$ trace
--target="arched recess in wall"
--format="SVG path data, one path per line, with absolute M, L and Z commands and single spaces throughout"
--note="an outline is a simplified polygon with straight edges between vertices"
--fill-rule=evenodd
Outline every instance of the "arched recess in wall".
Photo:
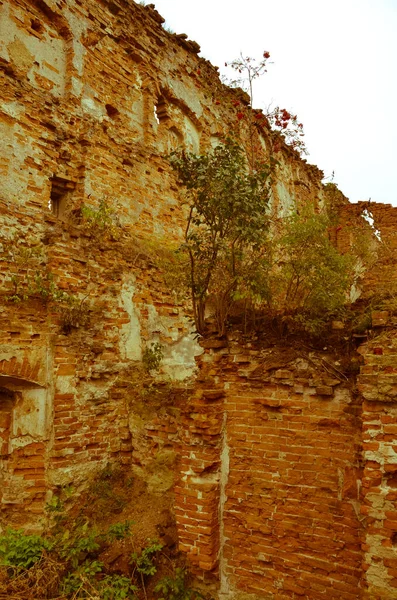
M 24 503 L 30 495 L 32 499 L 37 496 L 35 486 L 38 480 L 42 481 L 45 471 L 45 459 L 49 443 L 51 426 L 50 421 L 51 413 L 48 398 L 48 392 L 46 388 L 24 378 L 4 375 L 0 375 L 0 505 L 3 510 Z
M 3 3 L 0 7 L 0 57 L 8 63 L 17 78 L 28 81 L 32 86 L 56 97 L 64 97 L 69 90 L 72 72 L 72 40 L 73 36 L 64 16 L 55 12 L 42 0 L 32 0 L 28 9 L 20 7 L 9 1 Z
M 153 111 L 154 121 L 154 129 L 156 137 L 156 142 L 161 152 L 167 153 L 180 147 L 197 154 L 200 150 L 200 142 L 202 127 L 200 122 L 196 115 L 187 105 L 184 101 L 176 97 L 174 93 L 168 88 L 161 88 L 154 99 Z
M 17 449 L 32 443 L 46 440 L 49 436 L 49 406 L 47 400 L 47 392 L 46 388 L 26 379 L 10 376 L 0 375 L 0 442 L 2 459 L 9 456 Z

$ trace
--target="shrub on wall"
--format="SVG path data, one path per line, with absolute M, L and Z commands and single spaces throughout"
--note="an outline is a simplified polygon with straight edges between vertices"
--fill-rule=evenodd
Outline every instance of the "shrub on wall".
M 255 160 L 255 169 L 251 168 L 243 149 L 234 140 L 228 140 L 210 152 L 197 156 L 182 151 L 172 153 L 170 161 L 184 187 L 184 200 L 189 208 L 184 245 L 180 250 L 188 254 L 190 261 L 190 288 L 196 329 L 200 335 L 206 332 L 206 308 L 211 307 L 219 335 L 224 335 L 231 314 L 243 306 L 245 312 L 260 314 L 262 321 L 276 320 L 280 331 L 301 331 L 317 335 L 323 330 L 330 319 L 339 316 L 349 301 L 349 291 L 357 275 L 356 265 L 363 258 L 353 251 L 343 256 L 330 242 L 331 216 L 325 211 L 321 213 L 310 202 L 283 219 L 270 219 L 268 208 L 271 176 L 271 168 Z
M 177 173 L 180 181 L 185 187 L 185 197 L 188 208 L 188 217 L 185 232 L 184 251 L 188 254 L 190 263 L 190 288 L 196 329 L 201 335 L 205 330 L 205 314 L 208 298 L 213 295 L 216 303 L 215 314 L 220 333 L 224 333 L 231 305 L 247 266 L 267 235 L 269 227 L 267 212 L 270 188 L 270 167 L 265 164 L 256 164 L 255 169 L 247 168 L 246 156 L 244 151 L 234 140 L 228 139 L 207 154 L 198 156 L 182 151 L 173 153 L 170 158 L 171 164 Z

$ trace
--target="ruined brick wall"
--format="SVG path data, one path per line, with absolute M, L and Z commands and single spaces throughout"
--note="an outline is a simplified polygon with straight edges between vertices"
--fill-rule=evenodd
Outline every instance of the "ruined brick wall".
M 362 272 L 357 281 L 358 297 L 367 298 L 374 297 L 374 310 L 378 307 L 380 298 L 388 295 L 396 297 L 396 272 L 395 267 L 397 243 L 397 213 L 395 207 L 389 204 L 372 203 L 367 201 L 361 201 L 355 204 L 346 203 L 339 208 L 338 223 L 333 233 L 333 240 L 343 253 L 356 245 L 357 250 L 363 249 L 372 254 L 370 261 L 370 268 Z
M 365 360 L 359 379 L 358 387 L 363 398 L 363 432 L 362 437 L 364 470 L 362 484 L 362 505 L 361 510 L 366 526 L 364 543 L 363 547 L 366 590 L 364 598 L 397 598 L 397 556 L 396 552 L 397 534 L 396 490 L 397 454 L 396 438 L 397 426 L 397 416 L 396 401 L 397 395 L 395 330 L 386 328 L 374 339 L 361 346 L 360 350 Z
M 7 510 L 16 505 L 16 520 L 21 505 L 42 506 L 47 492 L 76 478 L 80 480 L 112 456 L 127 460 L 132 448 L 128 427 L 129 409 L 118 383 L 118 375 L 140 363 L 145 345 L 160 340 L 165 349 L 164 376 L 183 380 L 195 371 L 194 354 L 201 351 L 189 335 L 190 323 L 156 267 L 133 241 L 144 238 L 152 253 L 181 240 L 184 218 L 174 177 L 164 156 L 179 145 L 195 152 L 209 147 L 231 130 L 238 134 L 236 93 L 222 85 L 215 68 L 197 55 L 198 45 L 182 36 L 170 35 L 161 28 L 162 19 L 155 10 L 130 2 L 0 1 L 0 56 L 2 101 L 0 112 L 1 164 L 1 285 L 2 353 L 0 358 L 4 373 L 11 373 L 14 380 L 3 379 L 3 387 L 26 399 L 30 392 L 15 389 L 39 385 L 45 400 L 36 401 L 44 406 L 40 427 L 19 436 L 18 411 L 5 409 L 3 433 L 5 438 L 2 468 L 9 492 L 2 491 L 2 506 Z M 63 315 L 57 312 L 57 306 L 36 297 L 15 304 L 6 300 L 14 293 L 16 264 L 19 278 L 34 278 L 45 268 L 51 270 L 58 288 L 81 299 L 88 298 L 92 314 L 90 326 L 65 336 L 61 329 Z M 284 145 L 273 203 L 285 209 L 301 198 L 322 202 L 321 171 L 306 164 Z M 75 222 L 82 203 L 95 206 L 105 199 L 117 213 L 122 232 L 120 240 L 96 239 Z M 13 373 L 13 361 L 23 362 L 33 346 L 41 346 L 45 375 L 39 383 L 30 380 L 28 372 Z M 20 262 L 31 247 L 40 247 L 45 254 L 44 263 L 32 269 Z M 12 457 L 25 460 L 26 470 L 19 471 Z M 262 143 L 266 145 L 269 132 L 261 130 Z M 6 406 L 16 406 L 15 399 Z
M 215 348 L 221 344 L 216 340 L 201 358 L 202 368 L 195 396 L 186 418 L 186 443 L 182 457 L 181 482 L 176 489 L 176 502 L 182 548 L 188 552 L 192 563 L 207 571 L 219 569 L 222 598 L 234 597 L 237 592 L 250 594 L 249 598 L 356 598 L 361 578 L 360 467 L 361 408 L 359 399 L 338 371 L 336 358 L 323 353 L 309 354 L 303 350 L 276 348 L 260 349 L 251 343 L 244 345 L 232 341 L 223 348 Z
M 0 500 L 2 523 L 37 527 L 46 502 L 60 485 L 82 485 L 110 460 L 118 460 L 144 475 L 152 489 L 169 489 L 176 473 L 175 506 L 181 546 L 199 575 L 220 585 L 220 598 L 356 598 L 365 592 L 369 598 L 397 598 L 394 588 L 393 405 L 390 394 L 368 398 L 372 388 L 391 381 L 393 367 L 375 347 L 363 347 L 367 362 L 360 379 L 364 399 L 364 443 L 380 445 L 364 447 L 363 506 L 360 514 L 361 448 L 360 397 L 327 363 L 329 355 L 288 354 L 274 350 L 210 341 L 200 346 L 191 334 L 188 303 L 177 296 L 153 256 L 181 241 L 185 218 L 177 185 L 165 155 L 178 146 L 198 153 L 215 145 L 224 134 L 245 135 L 245 123 L 237 118 L 241 93 L 223 86 L 214 67 L 197 55 L 199 46 L 182 35 L 171 35 L 162 28 L 163 18 L 153 9 L 125 0 L 0 0 L 0 175 Z M 280 141 L 281 148 L 272 197 L 273 210 L 280 216 L 301 202 L 327 203 L 320 172 Z M 23 281 L 43 272 L 50 269 L 58 289 L 87 302 L 89 322 L 66 332 L 60 306 L 39 295 L 12 302 L 17 274 Z M 82 204 L 97 207 L 102 200 L 114 208 L 119 224 L 116 236 L 87 229 L 78 217 Z M 142 389 L 142 359 L 145 348 L 159 341 L 165 354 L 156 386 Z M 385 238 L 395 240 L 395 209 L 373 206 L 375 212 Z M 342 228 L 333 232 L 340 247 L 352 241 L 344 240 L 343 219 L 359 218 L 363 207 L 353 208 L 341 197 Z M 270 152 L 270 133 L 265 127 L 256 132 L 266 154 Z M 43 259 L 23 262 L 31 248 L 40 248 Z M 392 262 L 385 260 L 384 283 L 390 275 Z M 385 344 L 393 347 L 393 330 L 387 331 Z

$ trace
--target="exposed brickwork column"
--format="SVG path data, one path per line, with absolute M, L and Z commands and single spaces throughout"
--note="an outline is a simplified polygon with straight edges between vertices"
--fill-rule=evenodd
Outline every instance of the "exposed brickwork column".
M 198 361 L 201 371 L 195 392 L 186 409 L 182 424 L 184 431 L 181 447 L 181 478 L 175 489 L 175 509 L 179 533 L 180 549 L 186 553 L 192 565 L 200 570 L 216 572 L 220 543 L 220 469 L 224 407 L 224 383 L 217 384 L 211 373 L 212 369 L 211 342 L 207 342 L 207 351 Z M 218 346 L 220 342 L 214 341 L 213 345 Z
M 397 415 L 397 344 L 394 331 L 386 331 L 371 342 L 362 346 L 360 350 L 365 360 L 359 379 L 359 389 L 364 399 L 363 406 L 363 445 L 364 473 L 362 485 L 362 506 L 361 511 L 366 525 L 364 550 L 364 580 L 365 584 L 364 597 L 369 600 L 378 599 L 397 599 Z

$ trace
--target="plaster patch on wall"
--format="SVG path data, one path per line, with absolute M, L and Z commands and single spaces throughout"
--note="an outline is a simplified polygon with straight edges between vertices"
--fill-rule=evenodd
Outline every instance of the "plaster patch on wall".
M 34 194 L 27 190 L 29 182 L 38 187 L 42 187 L 42 179 L 39 173 L 26 168 L 25 160 L 29 160 L 31 165 L 33 161 L 39 165 L 41 161 L 37 155 L 37 151 L 33 146 L 31 139 L 27 138 L 25 130 L 18 124 L 14 124 L 13 118 L 8 116 L 2 120 L 0 111 L 0 138 L 2 141 L 2 154 L 0 158 L 0 168 L 3 160 L 6 166 L 2 173 L 2 191 L 3 197 L 9 200 L 16 198 L 26 200 Z M 23 145 L 20 140 L 23 140 Z
M 202 117 L 203 110 L 200 102 L 198 98 L 197 89 L 189 89 L 186 84 L 175 80 L 166 82 L 173 91 L 176 97 L 182 100 L 198 117 Z
M 100 120 L 106 115 L 106 108 L 93 98 L 88 96 L 82 98 L 81 103 L 82 108 L 84 112 Z
M 73 35 L 73 58 L 72 60 L 73 66 L 76 70 L 79 76 L 83 76 L 84 68 L 84 60 L 86 51 L 84 46 L 81 42 L 81 37 L 85 34 L 87 29 L 87 25 L 85 21 L 81 19 L 69 12 L 66 15 L 69 26 L 71 31 Z
M 71 484 L 75 487 L 82 485 L 86 485 L 87 481 L 95 475 L 100 467 L 102 463 L 88 462 L 83 465 L 79 463 L 60 469 L 49 469 L 48 476 L 49 483 L 54 486 L 65 486 Z M 74 454 L 74 449 L 71 449 L 71 454 Z
M 14 102 L 3 102 L 1 106 L 1 110 L 7 115 L 12 118 L 15 119 L 19 118 L 21 115 L 25 114 L 25 106 L 17 101 L 12 101 Z
M 229 594 L 230 590 L 227 574 L 227 560 L 224 555 L 225 536 L 224 531 L 224 510 L 227 499 L 226 488 L 228 483 L 230 467 L 230 449 L 228 445 L 227 434 L 227 414 L 225 411 L 223 421 L 223 427 L 222 450 L 220 457 L 221 464 L 220 469 L 220 504 L 219 508 L 220 516 L 220 546 L 219 559 L 220 581 L 220 598 L 225 597 Z
M 35 441 L 47 439 L 49 434 L 48 419 L 46 397 L 46 390 L 41 388 L 33 388 L 31 389 L 25 389 L 21 395 L 14 408 L 12 437 L 10 443 L 11 447 L 11 451 L 18 447 L 22 447 Z
M 200 144 L 200 136 L 199 132 L 195 126 L 189 118 L 185 115 L 184 122 L 184 134 L 185 142 L 187 149 L 195 154 L 199 154 Z
M 120 305 L 125 311 L 129 317 L 129 323 L 123 324 L 121 328 L 119 347 L 121 355 L 125 359 L 140 361 L 142 358 L 141 335 L 141 329 L 139 320 L 133 300 L 133 298 L 135 291 L 135 285 L 131 282 L 127 282 L 122 285 L 120 296 Z
M 6 3 L 2 8 L 0 14 L 0 56 L 12 63 L 19 73 L 25 76 L 33 86 L 43 89 L 57 96 L 62 96 L 65 89 L 66 67 L 66 49 L 64 40 L 60 37 L 56 30 L 47 23 L 44 18 L 41 22 L 43 29 L 39 36 L 35 35 L 23 26 L 19 27 L 17 23 L 26 23 L 25 15 L 21 10 Z
M 74 376 L 57 376 L 55 384 L 55 392 L 63 394 L 73 393 L 76 391 L 75 384 L 75 380 Z
M 278 181 L 276 185 L 277 194 L 279 201 L 279 216 L 284 217 L 288 216 L 292 211 L 294 207 L 294 199 L 282 181 Z
M 153 305 L 148 305 L 148 321 L 147 325 L 149 334 L 151 340 L 161 342 L 163 349 L 163 359 L 161 365 L 162 373 L 173 380 L 181 381 L 193 376 L 197 368 L 196 364 L 195 357 L 203 353 L 202 349 L 189 331 L 189 327 L 186 318 L 183 319 L 186 331 L 187 332 L 181 335 L 180 330 L 180 321 L 177 328 L 175 321 L 175 317 L 160 316 Z M 162 341 L 162 338 L 166 338 L 168 343 L 164 344 Z
M 381 598 L 395 598 L 395 588 L 390 587 L 389 584 L 392 580 L 392 578 L 383 562 L 378 557 L 391 560 L 395 560 L 395 550 L 392 548 L 388 548 L 383 545 L 384 540 L 382 535 L 366 535 L 366 544 L 371 548 L 371 552 L 366 553 L 365 557 L 366 562 L 369 566 L 366 572 L 366 579 L 375 598 L 375 593 L 382 593 Z
M 181 381 L 186 379 L 192 376 L 196 370 L 196 364 L 195 357 L 203 352 L 196 340 L 195 342 L 192 335 L 187 334 L 180 338 L 176 343 L 164 348 L 164 357 L 162 363 L 163 370 L 172 380 Z
M 71 88 L 72 94 L 79 97 L 82 93 L 83 89 L 83 84 L 81 80 L 75 77 L 71 77 Z

